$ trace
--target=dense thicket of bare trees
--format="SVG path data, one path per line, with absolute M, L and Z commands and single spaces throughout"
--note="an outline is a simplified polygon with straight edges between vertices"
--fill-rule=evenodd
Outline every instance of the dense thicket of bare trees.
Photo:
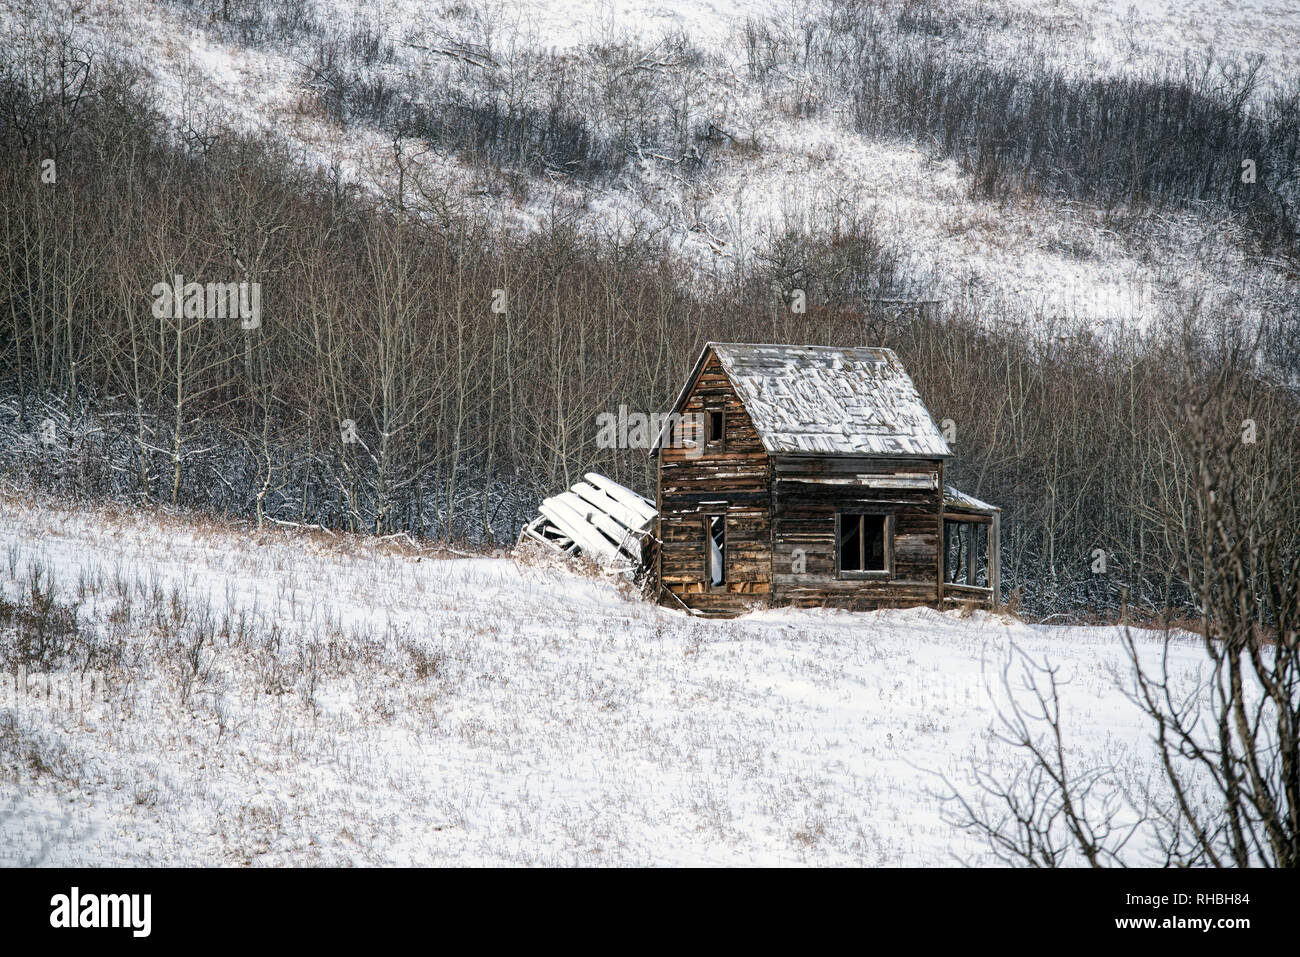
M 1300 226 L 1300 83 L 1267 94 L 1260 89 L 1260 57 L 1243 61 L 1189 56 L 1177 70 L 1150 68 L 1138 74 L 1091 77 L 1049 66 L 1050 33 L 1027 45 L 1025 65 L 985 57 L 979 22 L 959 12 L 943 13 L 933 6 L 833 0 L 786 23 L 750 22 L 745 31 L 748 69 L 799 116 L 829 111 L 846 101 L 855 128 L 868 133 L 912 137 L 959 161 L 979 196 L 1004 199 L 1020 191 L 1046 192 L 1109 207 L 1130 203 L 1220 206 L 1231 210 L 1252 226 L 1261 248 L 1272 251 L 1294 246 Z
M 438 204 L 436 187 L 405 171 L 388 197 L 365 196 L 292 161 L 274 141 L 173 129 L 156 115 L 146 81 L 125 66 L 96 62 L 67 44 L 7 65 L 0 86 L 0 374 L 4 387 L 2 463 L 9 477 L 82 493 L 205 508 L 257 518 L 472 541 L 510 540 L 543 496 L 595 467 L 636 488 L 654 487 L 645 450 L 597 448 L 597 415 L 618 410 L 663 411 L 707 339 L 879 344 L 897 349 L 936 417 L 956 427 L 954 481 L 1005 508 L 1003 580 L 1032 613 L 1118 607 L 1122 595 L 1143 608 L 1195 607 L 1199 588 L 1180 562 L 1188 530 L 1165 511 L 1185 498 L 1196 470 L 1188 425 L 1178 414 L 1180 340 L 1102 341 L 1002 326 L 975 301 L 941 316 L 878 301 L 925 295 L 905 286 L 896 262 L 866 223 L 849 223 L 836 235 L 783 237 L 740 273 L 709 281 L 687 272 L 660 242 L 637 234 L 599 242 L 557 217 L 529 235 L 503 235 L 488 222 Z M 1248 481 L 1275 484 L 1299 465 L 1295 395 L 1269 382 L 1265 364 L 1230 410 Z M 198 283 L 260 283 L 261 312 L 256 323 L 201 314 L 158 315 L 155 287 L 178 275 Z M 1217 355 L 1234 341 L 1215 316 L 1204 315 L 1195 336 Z M 1278 528 L 1297 541 L 1296 497 L 1281 495 Z M 806 290 L 807 312 L 790 309 L 793 288 Z
M 488 173 L 494 187 L 527 191 L 527 181 L 517 173 L 547 171 L 580 180 L 609 175 L 648 153 L 677 164 L 685 172 L 698 169 L 709 146 L 723 139 L 700 119 L 709 103 L 699 90 L 702 55 L 684 30 L 662 37 L 649 48 L 615 35 L 603 36 L 576 52 L 542 47 L 516 19 L 521 13 L 489 4 L 465 4 L 458 15 L 472 24 L 466 36 L 399 34 L 367 10 L 339 24 L 308 0 L 270 3 L 265 0 L 171 0 L 175 6 L 211 32 L 243 44 L 282 48 L 290 44 L 302 54 L 303 108 L 322 112 L 339 125 L 362 122 L 453 152 Z M 409 57 L 396 69 L 398 44 Z

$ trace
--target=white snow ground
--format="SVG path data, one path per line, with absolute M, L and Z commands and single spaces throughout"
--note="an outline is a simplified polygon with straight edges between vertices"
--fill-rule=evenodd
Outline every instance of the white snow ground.
M 964 786 L 971 759 L 986 752 L 1004 776 L 1022 759 L 989 737 L 993 714 L 981 670 L 998 663 L 1011 644 L 1063 667 L 1070 756 L 1080 770 L 1102 761 L 1139 775 L 1157 770 L 1147 729 L 1116 685 L 1126 666 L 1115 628 L 1034 627 L 983 613 L 967 618 L 925 610 L 862 614 L 777 610 L 730 621 L 702 621 L 644 603 L 613 582 L 507 558 L 436 558 L 401 545 L 277 529 L 261 532 L 151 513 L 74 509 L 8 496 L 0 499 L 0 593 L 17 600 L 34 564 L 52 572 L 57 594 L 125 658 L 93 692 L 66 670 L 19 683 L 11 672 L 0 679 L 0 863 L 7 865 L 937 865 L 991 861 L 982 845 L 941 818 L 938 771 Z M 1173 646 L 1176 671 L 1194 673 L 1202 655 L 1190 638 Z M 187 665 L 205 610 L 216 632 Z

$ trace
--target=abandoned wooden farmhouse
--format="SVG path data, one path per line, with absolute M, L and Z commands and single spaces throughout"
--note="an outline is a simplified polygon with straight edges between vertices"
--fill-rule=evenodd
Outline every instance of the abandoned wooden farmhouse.
M 727 616 L 770 605 L 867 609 L 907 606 L 991 605 L 999 594 L 1000 510 L 944 483 L 944 468 L 952 453 L 894 352 L 881 348 L 708 343 L 703 350 L 650 451 L 657 459 L 657 494 L 654 502 L 594 472 L 568 490 L 543 500 L 539 515 L 521 534 L 567 554 L 584 553 L 607 566 L 640 571 L 660 600 L 702 615 Z
M 708 343 L 671 410 L 676 416 L 654 445 L 658 466 L 655 532 L 648 558 L 653 583 L 665 600 L 708 615 L 732 615 L 767 605 L 864 609 L 918 605 L 991 604 L 998 594 L 999 509 L 944 484 L 944 468 L 952 453 L 894 352 L 881 348 Z

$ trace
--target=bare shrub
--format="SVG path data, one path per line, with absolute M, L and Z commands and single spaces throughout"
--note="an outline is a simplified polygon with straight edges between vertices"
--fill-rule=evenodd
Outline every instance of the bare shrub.
M 22 667 L 30 671 L 46 671 L 56 668 L 72 655 L 80 635 L 77 607 L 57 602 L 52 576 L 48 568 L 40 563 L 33 563 L 29 568 L 24 598 L 16 603 L 0 597 L 0 658 L 6 668 Z

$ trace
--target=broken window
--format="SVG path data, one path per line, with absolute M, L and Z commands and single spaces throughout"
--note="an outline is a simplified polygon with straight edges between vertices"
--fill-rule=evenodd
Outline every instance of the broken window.
M 713 586 L 722 586 L 725 582 L 725 561 L 726 545 L 725 518 L 721 516 L 713 516 L 705 520 L 708 534 L 707 569 L 708 583 Z
M 840 573 L 889 572 L 892 545 L 889 539 L 892 524 L 888 515 L 864 513 L 841 513 L 839 523 L 838 557 Z

